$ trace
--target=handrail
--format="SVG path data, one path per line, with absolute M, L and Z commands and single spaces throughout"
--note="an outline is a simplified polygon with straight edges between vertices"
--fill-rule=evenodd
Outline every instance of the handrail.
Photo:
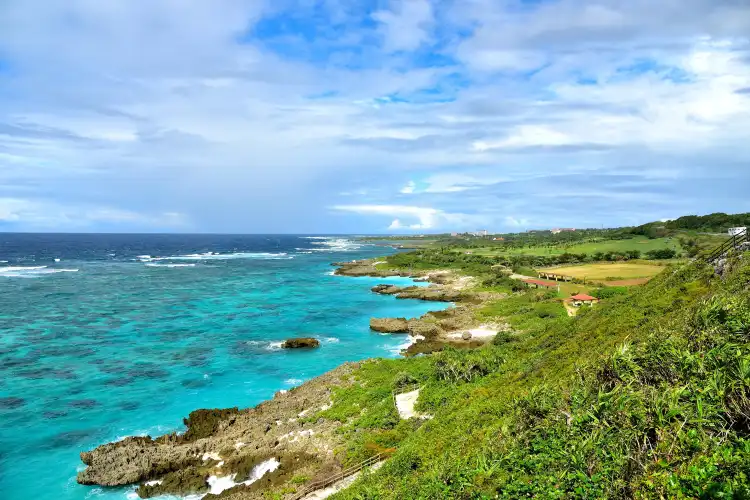
M 707 262 L 712 263 L 731 249 L 736 248 L 743 243 L 750 240 L 750 233 L 747 229 L 742 232 L 735 234 L 712 251 L 705 257 Z
M 420 388 L 421 384 L 418 382 L 408 384 L 404 386 L 396 388 L 392 390 L 392 394 L 394 398 L 398 395 L 414 391 Z
M 386 454 L 381 452 L 368 458 L 357 464 L 341 471 L 324 479 L 313 482 L 306 486 L 297 496 L 293 497 L 294 500 L 298 500 L 317 490 L 323 489 L 356 473 L 386 458 Z

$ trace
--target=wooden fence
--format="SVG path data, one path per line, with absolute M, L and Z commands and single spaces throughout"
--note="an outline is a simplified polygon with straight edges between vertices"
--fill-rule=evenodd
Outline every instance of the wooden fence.
M 324 479 L 313 482 L 309 484 L 292 499 L 298 500 L 316 491 L 324 489 L 385 459 L 388 455 L 384 453 L 379 453 L 355 465 L 343 470 Z

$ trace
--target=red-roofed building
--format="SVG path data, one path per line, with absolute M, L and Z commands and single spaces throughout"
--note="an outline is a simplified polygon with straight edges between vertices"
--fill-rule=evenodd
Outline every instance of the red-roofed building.
M 584 294 L 580 293 L 569 298 L 575 306 L 588 305 L 592 305 L 598 303 L 600 299 Z
M 535 288 L 543 287 L 546 288 L 554 288 L 559 286 L 558 282 L 553 282 L 534 279 L 522 279 L 521 281 L 525 283 L 528 286 Z

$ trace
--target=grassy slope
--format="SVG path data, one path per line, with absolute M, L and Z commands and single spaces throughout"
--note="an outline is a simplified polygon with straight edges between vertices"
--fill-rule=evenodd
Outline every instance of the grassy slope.
M 592 254 L 596 252 L 623 252 L 631 250 L 639 250 L 644 254 L 649 251 L 671 248 L 679 251 L 680 246 L 677 240 L 670 238 L 649 239 L 641 235 L 630 239 L 620 240 L 604 240 L 564 245 L 559 244 L 541 245 L 522 248 L 514 248 L 506 249 L 501 246 L 490 246 L 472 249 L 473 253 L 480 255 L 521 254 L 546 256 L 559 255 L 566 253 L 588 253 Z
M 548 296 L 534 290 L 491 305 L 478 313 L 483 319 L 509 318 L 515 332 L 500 337 L 494 345 L 474 351 L 448 351 L 427 357 L 367 362 L 356 375 L 361 383 L 358 387 L 335 392 L 332 408 L 310 418 L 322 416 L 347 422 L 348 449 L 339 451 L 351 464 L 378 451 L 397 450 L 380 471 L 364 477 L 335 498 L 475 498 L 536 496 L 544 498 L 659 497 L 698 497 L 707 492 L 747 498 L 750 470 L 750 300 L 750 254 L 725 282 L 713 276 L 710 269 L 695 267 L 669 268 L 651 282 L 569 319 Z M 424 424 L 398 420 L 391 398 L 392 387 L 414 379 L 424 384 L 418 408 L 436 417 Z

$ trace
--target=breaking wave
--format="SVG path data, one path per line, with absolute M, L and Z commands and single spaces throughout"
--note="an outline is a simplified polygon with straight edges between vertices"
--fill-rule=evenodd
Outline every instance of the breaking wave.
M 145 265 L 146 267 L 169 268 L 177 268 L 194 267 L 197 265 L 195 264 L 185 264 L 171 263 L 173 264 L 166 263 L 162 264 L 158 263 L 146 263 Z
M 366 245 L 357 242 L 347 238 L 339 237 L 321 237 L 316 236 L 312 237 L 303 237 L 303 239 L 313 240 L 309 244 L 316 246 L 312 248 L 298 248 L 297 251 L 320 252 L 343 252 L 356 250 L 360 249 Z
M 7 266 L 5 267 L 0 267 L 0 277 L 33 278 L 52 274 L 65 273 L 78 272 L 78 269 L 63 269 L 49 268 L 46 266 Z
M 285 252 L 278 253 L 258 252 L 240 252 L 224 254 L 213 252 L 205 252 L 207 253 L 181 255 L 161 257 L 155 257 L 148 255 L 143 255 L 136 257 L 142 262 L 175 261 L 195 261 L 218 260 L 247 259 L 280 260 L 289 259 L 294 259 Z

